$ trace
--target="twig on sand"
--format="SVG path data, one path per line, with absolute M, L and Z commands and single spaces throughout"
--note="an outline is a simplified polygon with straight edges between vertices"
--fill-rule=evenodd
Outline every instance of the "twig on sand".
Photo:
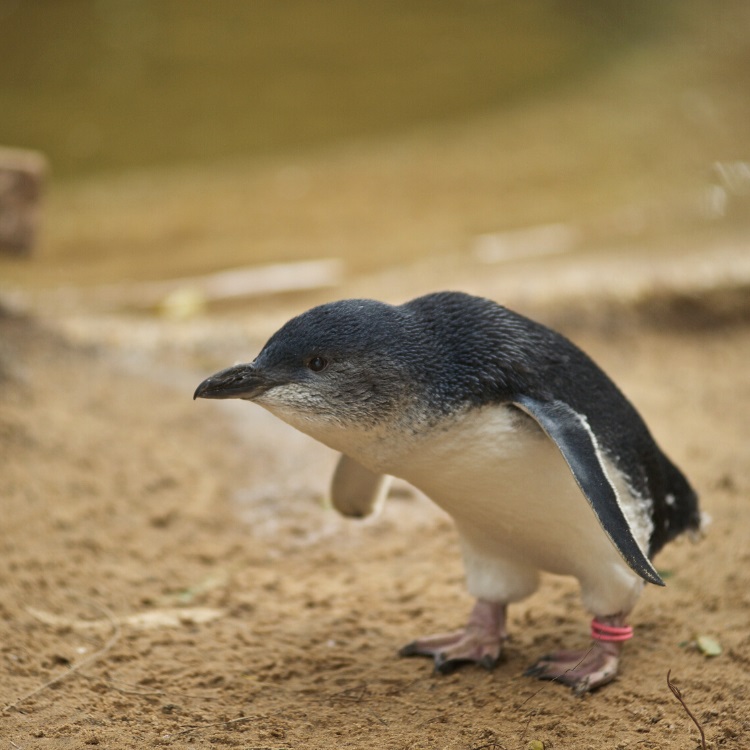
M 4 706 L 1 712 L 5 713 L 17 707 L 24 702 L 79 671 L 100 659 L 103 655 L 110 651 L 120 638 L 121 628 L 111 611 L 103 605 L 92 601 L 93 606 L 100 610 L 110 623 L 112 628 L 112 633 L 104 646 L 89 656 L 71 665 L 67 671 L 60 674 L 33 690 L 21 696 L 11 703 Z
M 369 687 L 365 681 L 354 687 L 349 687 L 328 696 L 326 700 L 333 701 L 349 701 L 359 703 L 367 696 L 369 695 Z
M 338 692 L 331 694 L 327 699 L 332 702 L 339 701 L 348 701 L 359 704 L 370 695 L 369 685 L 364 681 L 354 687 L 347 688 Z M 388 722 L 386 721 L 369 706 L 364 706 L 365 710 L 381 724 L 388 727 Z
M 699 730 L 701 737 L 701 745 L 703 750 L 707 750 L 706 740 L 704 730 L 699 722 L 687 706 L 678 687 L 673 684 L 670 679 L 671 673 L 671 668 L 667 674 L 667 684 L 671 691 L 680 703 L 687 714 Z
M 168 691 L 163 689 L 145 690 L 138 689 L 136 685 L 122 681 L 102 678 L 98 676 L 97 677 L 79 672 L 78 676 L 86 680 L 99 683 L 121 694 L 142 697 L 157 697 L 166 698 L 171 696 L 183 699 L 194 699 L 208 701 L 213 700 L 213 696 L 205 695 L 193 694 L 175 690 Z

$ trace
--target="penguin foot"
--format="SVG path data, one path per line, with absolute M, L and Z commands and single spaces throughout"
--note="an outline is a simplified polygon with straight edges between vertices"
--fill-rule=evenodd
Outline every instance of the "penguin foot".
M 434 658 L 435 670 L 443 674 L 449 674 L 464 663 L 475 662 L 489 670 L 493 669 L 499 659 L 502 647 L 502 641 L 496 637 L 486 637 L 481 634 L 470 632 L 468 628 L 453 633 L 431 636 L 416 640 L 399 649 L 399 656 L 429 656 Z
M 581 696 L 606 684 L 617 676 L 621 643 L 608 643 L 595 640 L 588 649 L 558 651 L 544 656 L 524 672 L 524 676 L 532 676 L 544 680 L 553 680 L 571 686 L 575 695 Z
M 404 646 L 398 653 L 402 656 L 428 656 L 434 658 L 435 670 L 446 675 L 465 663 L 473 662 L 491 670 L 499 661 L 503 643 L 507 636 L 505 628 L 506 605 L 478 600 L 473 609 L 466 627 L 458 631 L 418 639 Z

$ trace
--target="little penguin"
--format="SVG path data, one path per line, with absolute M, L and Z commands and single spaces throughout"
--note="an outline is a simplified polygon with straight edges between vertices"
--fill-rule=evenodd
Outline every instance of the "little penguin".
M 672 538 L 700 527 L 699 499 L 684 476 L 657 445 L 640 415 L 607 375 L 585 353 L 561 334 L 489 300 L 458 292 L 438 292 L 396 306 L 368 299 L 343 300 L 318 306 L 290 320 L 272 336 L 252 363 L 230 366 L 200 383 L 193 398 L 239 398 L 257 403 L 297 429 L 342 453 L 332 487 L 334 505 L 345 514 L 359 517 L 371 511 L 385 491 L 385 476 L 402 478 L 426 494 L 452 517 L 457 529 L 469 591 L 476 601 L 463 630 L 416 639 L 401 649 L 400 654 L 432 656 L 437 670 L 446 673 L 466 661 L 494 668 L 507 638 L 506 608 L 537 590 L 541 571 L 577 578 L 585 608 L 592 614 L 591 643 L 585 649 L 557 651 L 541 657 L 525 674 L 568 684 L 579 696 L 612 680 L 617 673 L 622 645 L 634 632 L 626 621 L 646 582 L 664 586 L 650 559 Z

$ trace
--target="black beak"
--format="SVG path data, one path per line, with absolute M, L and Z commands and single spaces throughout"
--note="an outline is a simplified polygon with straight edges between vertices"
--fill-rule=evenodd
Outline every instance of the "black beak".
M 225 369 L 211 376 L 205 380 L 197 387 L 193 398 L 218 399 L 238 398 L 251 400 L 266 391 L 274 385 L 269 378 L 251 364 L 240 364 Z

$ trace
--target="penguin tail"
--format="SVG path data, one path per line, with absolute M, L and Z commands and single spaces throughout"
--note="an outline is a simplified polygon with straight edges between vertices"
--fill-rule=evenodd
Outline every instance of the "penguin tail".
M 700 511 L 698 495 L 684 475 L 667 457 L 662 454 L 663 483 L 658 494 L 654 501 L 654 517 L 655 527 L 651 542 L 650 554 L 655 554 L 668 542 L 685 533 L 695 540 L 701 539 L 710 522 L 710 517 Z

